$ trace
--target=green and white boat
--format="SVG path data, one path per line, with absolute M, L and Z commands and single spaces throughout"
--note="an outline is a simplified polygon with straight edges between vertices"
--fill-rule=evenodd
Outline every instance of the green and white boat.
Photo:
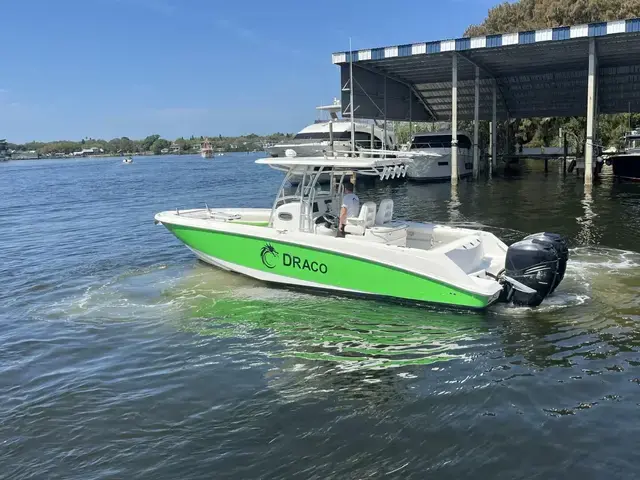
M 345 238 L 337 237 L 337 219 L 342 200 L 344 179 L 356 175 L 373 175 L 385 179 L 406 174 L 410 158 L 372 158 L 340 156 L 336 153 L 329 157 L 267 158 L 255 161 L 286 173 L 272 207 L 262 209 L 206 208 L 160 212 L 155 217 L 156 222 L 164 225 L 201 260 L 217 267 L 273 284 L 420 303 L 427 303 L 481 310 L 498 301 L 508 301 L 521 305 L 536 306 L 556 288 L 563 276 L 567 257 L 565 240 L 554 234 L 538 234 L 508 247 L 494 235 L 485 231 L 395 219 L 393 199 L 364 203 L 357 218 L 348 218 Z M 322 174 L 332 177 L 329 186 L 320 186 L 318 179 Z M 301 180 L 294 192 L 289 185 L 289 179 L 294 176 Z

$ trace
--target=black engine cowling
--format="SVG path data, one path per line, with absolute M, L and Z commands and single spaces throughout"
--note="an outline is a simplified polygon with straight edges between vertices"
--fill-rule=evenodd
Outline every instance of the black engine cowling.
M 569 254 L 568 245 L 566 239 L 562 235 L 546 232 L 542 232 L 527 236 L 524 240 L 535 239 L 551 242 L 559 256 L 559 264 L 558 273 L 552 289 L 549 293 L 553 293 L 564 277 L 566 270 Z
M 508 249 L 505 262 L 505 290 L 503 299 L 516 305 L 534 307 L 539 305 L 547 296 L 553 292 L 563 278 L 568 258 L 568 248 L 566 242 L 562 236 L 545 232 L 531 235 L 522 240 L 511 245 Z M 507 280 L 512 279 L 533 290 L 532 292 L 525 292 Z

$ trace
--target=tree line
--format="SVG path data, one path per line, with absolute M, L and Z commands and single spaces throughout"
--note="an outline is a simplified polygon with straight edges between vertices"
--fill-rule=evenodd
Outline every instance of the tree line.
M 193 136 L 188 138 L 180 137 L 172 141 L 163 138 L 158 134 L 150 135 L 143 139 L 131 139 L 127 137 L 116 138 L 109 140 L 91 138 L 87 137 L 77 141 L 63 140 L 48 142 L 42 142 L 34 141 L 21 144 L 6 142 L 6 149 L 15 152 L 35 152 L 40 156 L 72 155 L 77 152 L 93 150 L 92 154 L 113 155 L 156 154 L 168 153 L 183 154 L 198 152 L 205 139 L 209 141 L 214 149 L 218 151 L 249 151 L 260 150 L 268 143 L 278 142 L 292 136 L 281 132 L 264 136 L 251 134 L 235 137 L 226 137 L 219 135 L 215 137 Z

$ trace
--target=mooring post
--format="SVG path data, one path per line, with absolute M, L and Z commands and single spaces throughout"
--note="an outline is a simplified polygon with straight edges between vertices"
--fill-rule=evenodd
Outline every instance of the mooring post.
M 567 176 L 566 175 L 567 171 L 567 161 L 568 153 L 567 134 L 563 132 L 563 175 Z
M 493 97 L 492 102 L 492 111 L 491 134 L 491 171 L 494 171 L 497 165 L 497 81 L 494 79 L 492 83 L 492 93 Z
M 593 176 L 593 163 L 594 141 L 596 106 L 595 107 L 597 83 L 597 59 L 595 37 L 589 38 L 589 59 L 588 82 L 587 107 L 587 129 L 586 134 L 584 176 L 585 185 L 591 185 Z
M 473 178 L 476 179 L 478 178 L 479 170 L 479 109 L 480 87 L 480 68 L 476 66 L 475 73 L 475 91 L 474 114 L 474 140 L 473 163 Z
M 451 137 L 451 181 L 452 185 L 456 185 L 458 182 L 458 133 L 457 129 L 458 105 L 457 85 L 458 81 L 458 68 L 457 55 L 454 53 L 452 57 L 452 103 L 451 126 L 452 133 Z

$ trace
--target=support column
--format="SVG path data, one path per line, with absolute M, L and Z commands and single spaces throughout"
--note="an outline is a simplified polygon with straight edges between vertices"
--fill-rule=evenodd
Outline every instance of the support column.
M 492 92 L 493 99 L 492 100 L 492 112 L 491 135 L 491 163 L 492 161 L 491 170 L 494 171 L 497 165 L 497 82 L 494 78 L 492 87 L 493 91 Z
M 413 92 L 411 88 L 409 86 L 409 141 L 411 144 L 412 138 L 412 112 Z
M 458 79 L 458 68 L 457 55 L 454 53 L 452 60 L 452 103 L 451 126 L 452 135 L 451 146 L 451 181 L 452 185 L 457 185 L 458 181 L 458 127 L 457 123 L 458 111 L 457 85 Z
M 473 175 L 474 179 L 478 179 L 479 167 L 479 108 L 480 86 L 480 69 L 476 65 L 475 74 L 475 92 L 474 115 L 474 139 L 473 162 Z
M 589 38 L 589 62 L 588 81 L 587 104 L 587 125 L 585 151 L 585 170 L 584 175 L 585 185 L 591 185 L 593 180 L 593 162 L 596 104 L 597 80 L 597 59 L 595 37 Z
M 505 134 L 505 155 L 508 156 L 510 155 L 510 115 L 507 111 L 506 123 Z
M 387 150 L 389 148 L 387 144 L 387 78 L 385 75 L 384 80 L 384 118 L 383 141 L 383 150 Z M 386 158 L 386 155 L 382 156 Z

